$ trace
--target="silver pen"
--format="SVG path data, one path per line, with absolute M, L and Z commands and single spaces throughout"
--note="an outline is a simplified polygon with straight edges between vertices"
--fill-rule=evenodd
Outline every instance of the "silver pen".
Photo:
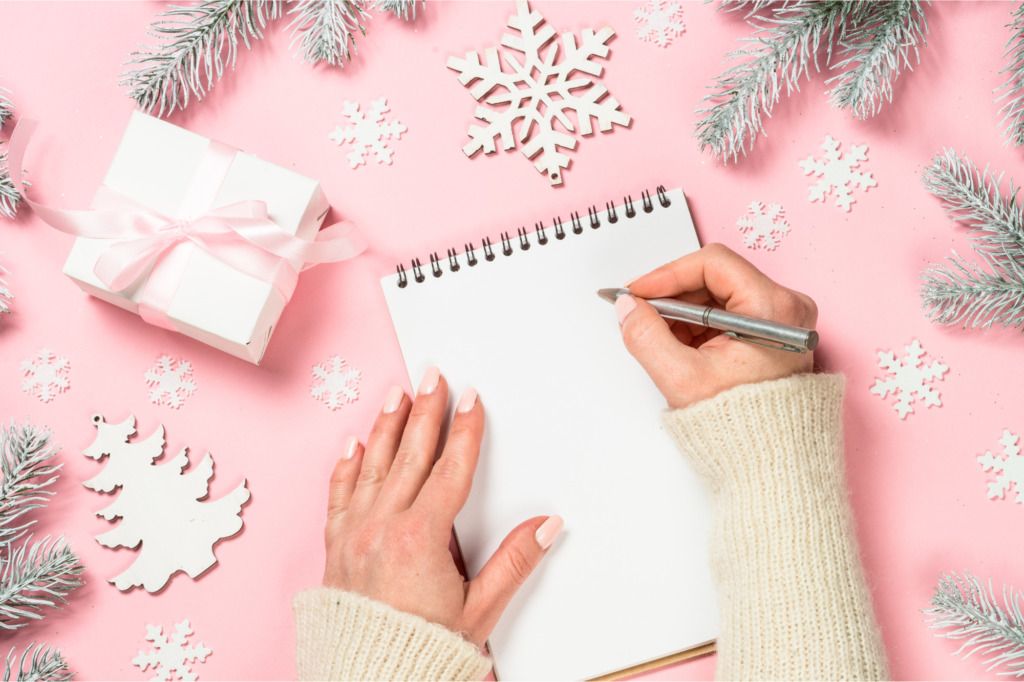
M 757 344 L 797 353 L 803 353 L 813 350 L 818 345 L 819 338 L 816 331 L 732 313 L 716 308 L 688 303 L 670 298 L 658 298 L 654 299 L 643 299 L 653 307 L 664 318 L 687 322 L 724 331 L 730 337 Z M 626 288 L 610 288 L 597 291 L 600 297 L 613 303 L 623 294 L 634 295 Z

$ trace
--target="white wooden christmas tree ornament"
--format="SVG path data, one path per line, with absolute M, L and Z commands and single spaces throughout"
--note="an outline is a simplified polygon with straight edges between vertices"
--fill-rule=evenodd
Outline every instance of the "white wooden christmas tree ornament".
M 214 463 L 209 453 L 186 473 L 181 472 L 189 463 L 186 447 L 169 462 L 157 465 L 153 462 L 163 454 L 165 442 L 163 425 L 145 440 L 129 442 L 129 438 L 136 433 L 135 418 L 131 416 L 120 424 L 110 424 L 98 413 L 91 418 L 98 431 L 95 441 L 84 451 L 85 455 L 97 460 L 108 457 L 105 468 L 96 476 L 84 482 L 86 487 L 98 492 L 111 493 L 121 487 L 120 493 L 112 503 L 96 514 L 110 521 L 120 518 L 121 523 L 111 530 L 95 537 L 102 546 L 111 547 L 142 548 L 129 568 L 111 580 L 118 589 L 127 590 L 139 585 L 151 593 L 162 589 L 172 574 L 182 570 L 194 579 L 217 562 L 212 546 L 220 540 L 235 534 L 242 528 L 241 507 L 251 497 L 244 480 L 228 494 L 216 500 L 203 501 L 208 494 Z

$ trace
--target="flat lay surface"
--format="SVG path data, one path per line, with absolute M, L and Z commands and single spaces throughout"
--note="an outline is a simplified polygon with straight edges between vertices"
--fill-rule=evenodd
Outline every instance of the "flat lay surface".
M 64 536 L 87 569 L 68 606 L 4 637 L 11 646 L 43 640 L 62 649 L 77 679 L 141 679 L 154 673 L 140 665 L 162 636 L 209 652 L 187 665 L 202 679 L 287 679 L 295 676 L 290 595 L 321 581 L 327 479 L 349 435 L 364 440 L 391 386 L 412 388 L 379 279 L 419 258 L 429 275 L 428 255 L 518 230 L 614 202 L 660 185 L 684 189 L 701 243 L 723 242 L 780 283 L 811 295 L 819 305 L 817 367 L 846 375 L 846 469 L 860 546 L 893 677 L 901 679 L 961 679 L 990 677 L 980 659 L 953 657 L 959 643 L 935 637 L 923 615 L 942 572 L 969 571 L 995 586 L 1024 587 L 1016 536 L 1024 506 L 1017 503 L 1012 470 L 1024 425 L 1020 329 L 943 327 L 928 319 L 921 308 L 920 273 L 951 255 L 973 256 L 965 225 L 953 223 L 921 180 L 936 155 L 949 147 L 1021 184 L 1021 151 L 1005 145 L 998 97 L 1012 5 L 1002 2 L 944 2 L 926 6 L 927 42 L 895 82 L 892 101 L 865 121 L 830 106 L 826 73 L 814 73 L 779 102 L 748 155 L 728 164 L 697 148 L 695 110 L 750 30 L 741 13 L 716 11 L 717 3 L 682 2 L 681 30 L 651 30 L 641 2 L 532 2 L 556 34 L 593 32 L 608 48 L 592 78 L 619 104 L 596 109 L 592 135 L 579 135 L 566 164 L 545 151 L 531 160 L 500 138 L 470 137 L 481 103 L 448 60 L 500 46 L 516 4 L 430 0 L 409 21 L 373 10 L 357 53 L 343 68 L 303 63 L 281 16 L 202 99 L 162 117 L 169 122 L 320 182 L 332 208 L 323 223 L 356 223 L 370 246 L 356 258 L 304 271 L 257 366 L 86 295 L 62 271 L 74 239 L 50 227 L 26 206 L 0 226 L 0 278 L 13 294 L 10 314 L 0 317 L 0 416 L 51 428 L 64 466 L 33 532 Z M 6 144 L 19 117 L 40 121 L 23 164 L 34 201 L 62 208 L 87 208 L 98 190 L 136 105 L 119 81 L 126 60 L 167 5 L 159 2 L 0 3 L 0 84 L 16 108 L 0 137 Z M 216 523 L 242 529 L 212 546 L 217 561 L 196 579 L 178 571 L 161 589 L 122 588 L 110 582 L 130 568 L 141 550 L 102 546 L 94 538 L 116 527 L 97 514 L 115 498 L 84 485 L 114 465 L 96 457 L 100 421 L 113 428 L 134 417 L 137 444 L 164 428 L 163 464 L 187 447 L 190 505 L 209 481 L 208 507 L 227 497 Z M 645 679 L 707 679 L 715 670 L 712 656 L 644 673 Z M 642 580 L 646 550 L 617 535 L 615 551 L 632 555 Z M 557 292 L 533 291 L 526 280 L 521 294 L 550 307 Z M 567 532 L 590 522 L 564 515 Z M 537 344 L 559 346 L 538 328 Z M 558 562 L 557 542 L 544 562 Z M 536 395 L 537 410 L 555 408 Z

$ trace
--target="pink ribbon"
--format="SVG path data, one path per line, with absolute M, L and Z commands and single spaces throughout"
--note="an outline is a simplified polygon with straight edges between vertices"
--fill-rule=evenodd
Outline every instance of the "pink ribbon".
M 60 231 L 79 237 L 118 240 L 103 252 L 93 269 L 97 277 L 112 291 L 125 290 L 151 268 L 154 274 L 146 283 L 140 304 L 140 315 L 148 322 L 173 330 L 167 312 L 187 260 L 180 246 L 191 244 L 203 249 L 234 268 L 275 286 L 287 303 L 296 285 L 298 272 L 289 261 L 302 261 L 304 269 L 320 263 L 341 261 L 356 256 L 366 248 L 365 241 L 352 223 L 344 221 L 320 231 L 314 241 L 301 239 L 285 231 L 268 217 L 265 201 L 249 200 L 215 208 L 203 207 L 197 216 L 184 219 L 169 218 L 147 208 L 127 197 L 106 188 L 97 197 L 103 208 L 87 210 L 57 209 L 28 200 L 22 180 L 23 156 L 37 121 L 21 120 L 12 135 L 8 157 L 10 178 L 25 202 L 47 223 Z M 220 144 L 212 161 L 204 160 L 197 174 L 207 189 L 203 201 L 211 201 L 210 182 L 220 183 L 235 151 Z

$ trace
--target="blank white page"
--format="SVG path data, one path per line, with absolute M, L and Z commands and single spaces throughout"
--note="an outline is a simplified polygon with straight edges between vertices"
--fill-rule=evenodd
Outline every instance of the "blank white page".
M 437 365 L 450 383 L 452 403 L 466 387 L 476 387 L 486 412 L 485 437 L 471 496 L 454 526 L 470 576 L 475 576 L 512 527 L 535 515 L 559 514 L 566 526 L 539 567 L 515 597 L 489 640 L 498 678 L 507 680 L 586 679 L 620 670 L 710 642 L 718 635 L 717 604 L 707 561 L 708 502 L 700 484 L 660 423 L 665 401 L 622 342 L 613 306 L 596 295 L 597 289 L 613 287 L 700 247 L 682 190 L 668 191 L 669 207 L 663 207 L 655 194 L 649 214 L 637 200 L 633 219 L 618 205 L 616 223 L 609 222 L 606 210 L 599 210 L 600 227 L 593 230 L 584 209 L 581 234 L 573 234 L 571 220 L 564 220 L 566 236 L 560 241 L 548 225 L 546 246 L 531 232 L 525 252 L 513 231 L 513 253 L 506 257 L 496 239 L 494 261 L 485 261 L 477 241 L 478 265 L 469 268 L 464 254 L 458 257 L 460 269 L 452 273 L 445 257 L 438 278 L 425 263 L 421 284 L 409 273 L 407 287 L 399 287 L 397 273 L 381 280 L 413 387 L 428 366 Z

